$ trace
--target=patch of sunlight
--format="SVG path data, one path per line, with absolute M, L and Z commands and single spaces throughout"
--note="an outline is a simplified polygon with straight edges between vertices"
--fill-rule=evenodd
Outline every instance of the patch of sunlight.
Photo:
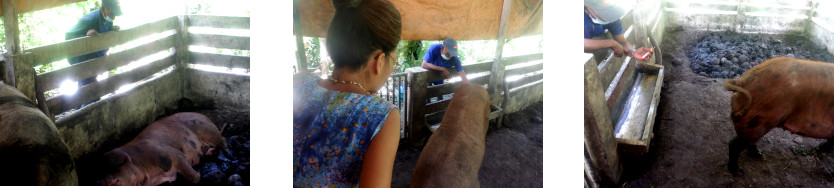
M 248 50 L 226 49 L 224 48 L 218 48 L 202 46 L 193 45 L 189 45 L 189 51 L 207 53 L 221 54 L 228 55 L 246 56 L 250 56 L 250 51 Z
M 211 72 L 222 73 L 228 73 L 238 75 L 244 75 L 248 76 L 249 74 L 249 70 L 247 69 L 236 68 L 232 68 L 216 66 L 197 64 L 189 64 L 189 68 Z
M 78 82 L 77 82 L 73 80 L 65 80 L 60 84 L 59 91 L 58 95 L 73 95 L 77 92 L 78 88 Z
M 173 52 L 169 52 L 167 48 L 166 50 L 160 51 L 156 53 L 146 56 L 140 59 L 134 61 L 124 66 L 118 68 L 115 72 L 115 74 L 119 74 L 133 70 L 151 63 L 165 58 L 171 55 L 173 55 Z M 168 48 L 171 49 L 173 48 Z
M 131 90 L 131 89 L 135 88 L 138 82 L 136 83 L 126 84 L 120 87 L 113 93 L 118 94 L 123 93 Z
M 489 74 L 489 72 L 481 72 L 477 73 L 467 73 L 466 75 L 467 79 L 471 81 L 471 80 L 484 76 L 488 76 Z M 458 76 L 454 76 L 453 78 L 447 79 L 446 80 L 447 83 L 451 83 L 460 82 L 461 80 L 462 79 Z
M 502 53 L 502 57 L 510 57 L 538 53 L 542 53 L 542 47 L 543 35 L 533 35 L 531 36 L 526 36 L 510 39 L 510 41 L 504 45 L 504 48 Z
M 201 27 L 188 27 L 188 31 L 189 33 L 200 34 L 213 34 L 217 35 L 238 36 L 242 36 L 247 37 L 251 36 L 250 31 L 251 30 L 245 29 L 229 29 L 223 28 Z
M 524 67 L 531 66 L 533 65 L 542 63 L 542 60 L 536 60 L 532 61 L 523 63 L 513 64 L 515 65 L 506 66 L 506 70 L 514 69 Z
M 506 77 L 506 82 L 513 82 L 521 79 L 525 77 L 531 76 L 543 73 L 540 69 L 539 71 L 536 71 L 528 73 Z

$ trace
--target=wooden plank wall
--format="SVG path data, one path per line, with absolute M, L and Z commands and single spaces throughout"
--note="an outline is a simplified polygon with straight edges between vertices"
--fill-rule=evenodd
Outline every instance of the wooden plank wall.
M 664 8 L 664 14 L 667 14 L 668 24 L 678 26 L 682 26 L 686 29 L 704 29 L 712 31 L 729 31 L 759 33 L 795 33 L 799 34 L 804 32 L 806 26 L 809 21 L 808 16 L 811 12 L 812 8 L 810 0 L 787 1 L 777 0 L 720 0 L 698 1 L 676 0 L 666 0 Z
M 250 83 L 250 76 L 236 74 L 217 72 L 212 72 L 196 69 L 189 69 L 185 72 L 188 82 L 187 82 L 189 89 L 185 94 L 187 98 L 199 103 L 211 102 L 217 107 L 237 109 L 249 109 Z M 249 50 L 250 37 L 246 36 L 236 36 L 217 34 L 204 34 L 188 33 L 189 45 L 203 46 L 215 48 L 242 50 Z M 248 56 L 199 52 L 189 51 L 188 63 L 192 64 L 207 65 L 218 67 L 250 69 L 250 57 Z M 188 15 L 186 20 L 188 21 L 187 27 L 203 27 L 225 29 L 237 29 L 246 30 L 250 29 L 250 21 L 249 17 L 214 16 L 202 15 Z

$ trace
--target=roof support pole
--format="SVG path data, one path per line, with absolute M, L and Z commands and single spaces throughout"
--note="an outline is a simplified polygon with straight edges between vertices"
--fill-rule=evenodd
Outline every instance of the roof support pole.
M 490 96 L 491 105 L 499 106 L 497 105 L 500 104 L 502 110 L 506 108 L 507 96 L 509 93 L 505 81 L 504 75 L 505 67 L 501 61 L 508 19 L 511 11 L 511 6 L 512 0 L 504 0 L 497 39 L 496 55 L 493 64 L 491 72 L 491 76 L 488 89 Z M 503 113 L 502 111 L 496 122 L 499 128 L 503 119 Z
M 294 35 L 296 36 L 297 58 L 297 64 L 296 68 L 297 72 L 308 72 L 307 66 L 306 55 L 302 36 L 303 38 L 302 26 L 299 9 L 298 8 L 298 0 L 293 0 L 293 25 Z
M 5 43 L 6 53 L 3 68 L 3 78 L 2 78 L 6 85 L 16 86 L 16 82 L 14 68 L 13 58 L 11 56 L 20 53 L 19 44 L 19 39 L 18 20 L 16 10 L 15 11 L 16 3 L 14 0 L 2 0 L 2 7 L 4 23 L 3 23 L 5 31 L 6 45 Z

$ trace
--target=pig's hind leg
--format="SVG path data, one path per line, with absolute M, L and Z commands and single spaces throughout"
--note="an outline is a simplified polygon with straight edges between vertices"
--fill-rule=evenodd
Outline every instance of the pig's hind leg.
M 183 156 L 184 157 L 179 157 L 177 164 L 177 169 L 179 174 L 186 180 L 195 184 L 199 183 L 201 177 L 199 173 L 190 165 L 191 163 Z
M 745 123 L 735 124 L 737 136 L 729 142 L 729 157 L 727 165 L 729 172 L 736 176 L 743 176 L 743 169 L 738 164 L 738 159 L 742 151 L 746 149 L 750 149 L 748 154 L 753 158 L 761 158 L 761 152 L 755 145 L 763 136 L 775 127 L 775 124 L 769 123 L 774 121 L 759 120 L 762 119 L 758 116 L 753 118 L 749 122 Z

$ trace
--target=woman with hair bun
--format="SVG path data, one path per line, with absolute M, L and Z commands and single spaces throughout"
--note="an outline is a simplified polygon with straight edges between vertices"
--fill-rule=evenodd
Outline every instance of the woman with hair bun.
M 334 65 L 333 73 L 326 79 L 320 79 L 313 74 L 300 73 L 293 76 L 293 181 L 295 187 L 386 187 L 390 187 L 394 160 L 400 137 L 400 118 L 399 109 L 391 103 L 375 96 L 377 90 L 381 88 L 392 72 L 396 59 L 396 48 L 401 36 L 401 21 L 399 11 L 388 0 L 333 0 L 332 4 L 336 10 L 328 30 L 326 47 Z

